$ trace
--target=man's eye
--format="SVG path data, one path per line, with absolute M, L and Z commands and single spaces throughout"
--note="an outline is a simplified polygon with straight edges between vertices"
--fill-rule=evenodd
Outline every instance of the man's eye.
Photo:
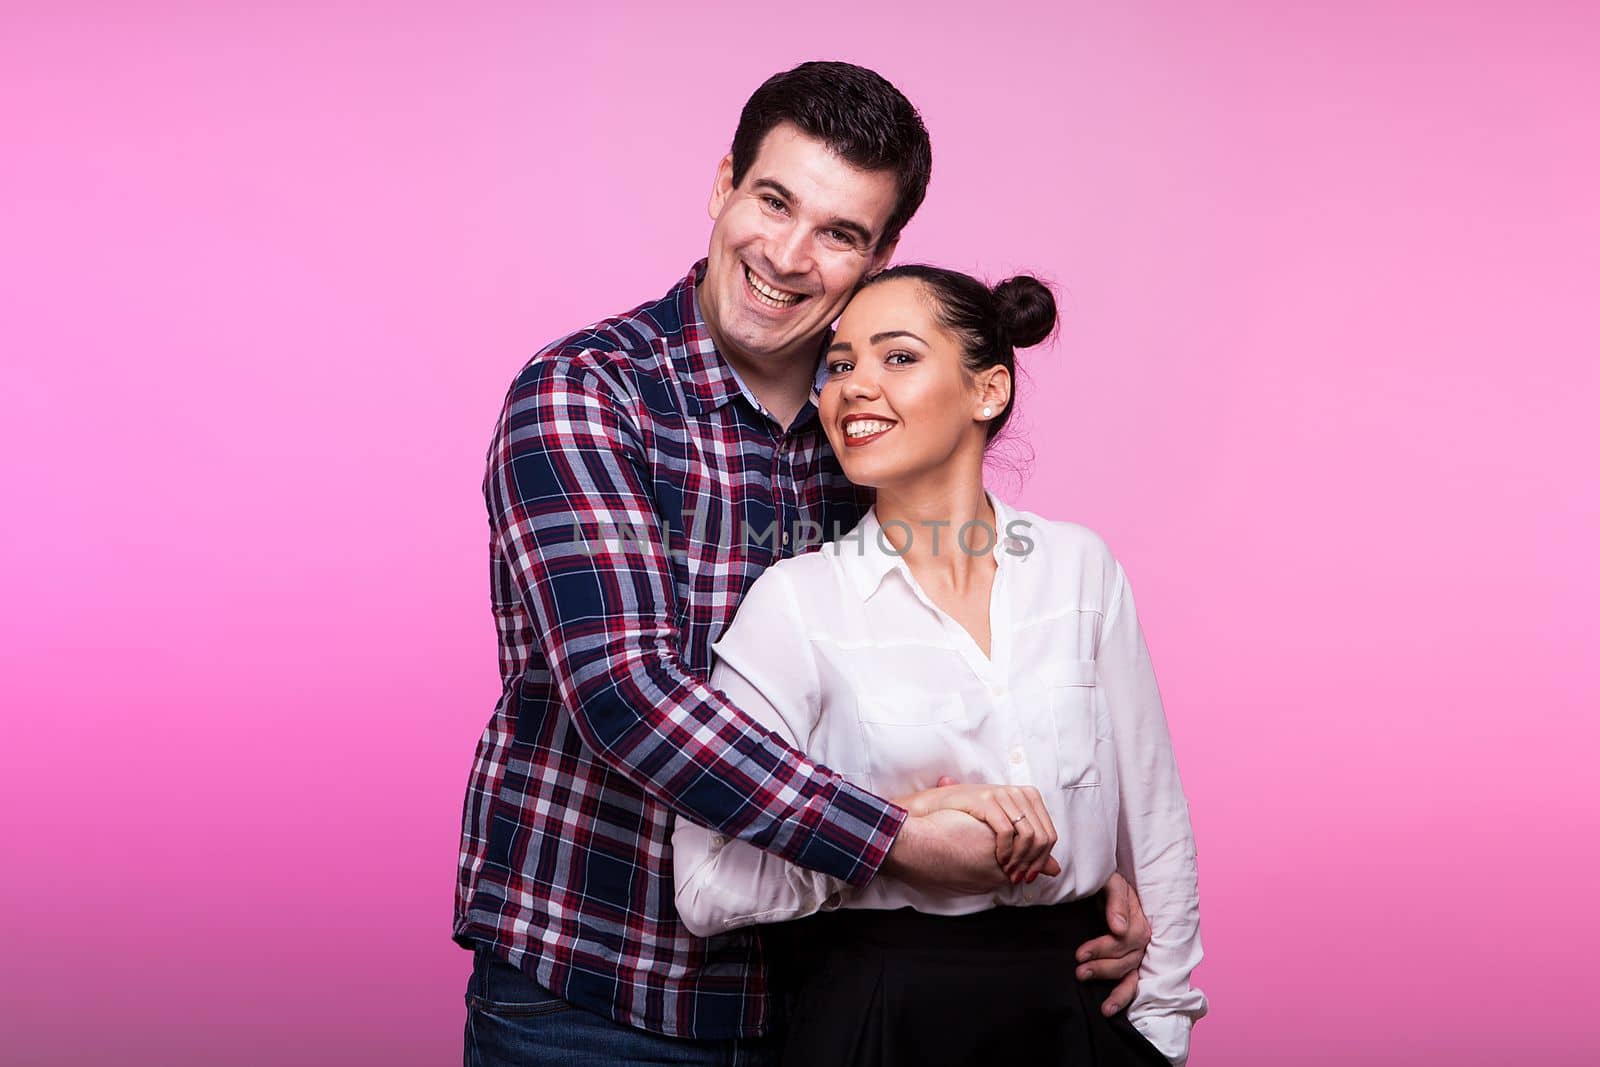
M 836 229 L 825 230 L 825 236 L 830 240 L 841 245 L 847 245 L 852 243 L 852 235 Z
M 785 210 L 785 206 L 783 202 L 775 197 L 768 196 L 763 198 L 765 204 L 771 209 L 775 211 L 781 212 Z

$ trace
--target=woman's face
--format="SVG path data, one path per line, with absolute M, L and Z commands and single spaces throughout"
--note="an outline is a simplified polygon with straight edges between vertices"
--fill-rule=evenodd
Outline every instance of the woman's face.
M 980 465 L 986 438 L 986 422 L 980 414 L 986 400 L 975 375 L 964 367 L 960 341 L 940 325 L 923 282 L 909 278 L 898 278 L 865 288 L 848 303 L 825 357 L 827 372 L 818 403 L 821 422 L 847 477 L 857 484 L 881 488 L 894 486 L 942 469 L 954 459 L 974 453 Z M 1004 407 L 990 395 L 988 401 L 996 414 Z

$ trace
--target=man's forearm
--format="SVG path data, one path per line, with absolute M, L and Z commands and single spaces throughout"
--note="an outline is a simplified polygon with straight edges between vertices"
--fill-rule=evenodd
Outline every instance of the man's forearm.
M 677 597 L 670 555 L 653 527 L 617 545 L 578 543 L 572 531 L 655 513 L 649 463 L 626 406 L 580 369 L 555 363 L 531 365 L 512 389 L 492 451 L 484 490 L 499 557 L 505 561 L 561 700 L 586 745 L 604 762 L 672 810 L 808 867 L 860 885 L 878 870 L 905 815 L 902 810 L 849 784 L 770 735 L 690 672 L 681 655 Z

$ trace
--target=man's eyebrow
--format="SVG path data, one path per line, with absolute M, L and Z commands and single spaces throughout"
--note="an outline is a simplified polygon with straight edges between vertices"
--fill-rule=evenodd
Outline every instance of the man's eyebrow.
M 767 188 L 775 192 L 782 198 L 794 202 L 798 200 L 793 193 L 775 179 L 762 177 L 755 179 L 752 183 L 752 188 Z
M 849 232 L 864 244 L 872 244 L 873 238 L 870 229 L 858 221 L 840 216 L 836 216 L 825 224 L 829 227 Z M 789 203 L 798 205 L 801 201 L 788 189 L 775 179 L 764 177 L 753 180 L 751 184 L 752 189 L 768 189 Z
M 869 337 L 869 343 L 878 344 L 885 340 L 900 337 L 909 337 L 925 345 L 929 344 L 923 339 L 911 331 L 901 330 L 880 332 Z M 841 351 L 850 352 L 854 350 L 851 343 L 847 341 L 835 341 L 827 347 L 827 352 Z

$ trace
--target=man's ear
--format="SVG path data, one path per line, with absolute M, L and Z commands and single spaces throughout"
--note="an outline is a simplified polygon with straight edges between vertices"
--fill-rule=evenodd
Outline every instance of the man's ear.
M 713 221 L 717 220 L 734 187 L 733 178 L 733 155 L 729 154 L 722 159 L 718 166 L 708 207 L 708 214 Z
M 869 279 L 884 270 L 891 261 L 899 239 L 898 234 L 893 240 L 882 244 L 873 251 L 866 274 Z

